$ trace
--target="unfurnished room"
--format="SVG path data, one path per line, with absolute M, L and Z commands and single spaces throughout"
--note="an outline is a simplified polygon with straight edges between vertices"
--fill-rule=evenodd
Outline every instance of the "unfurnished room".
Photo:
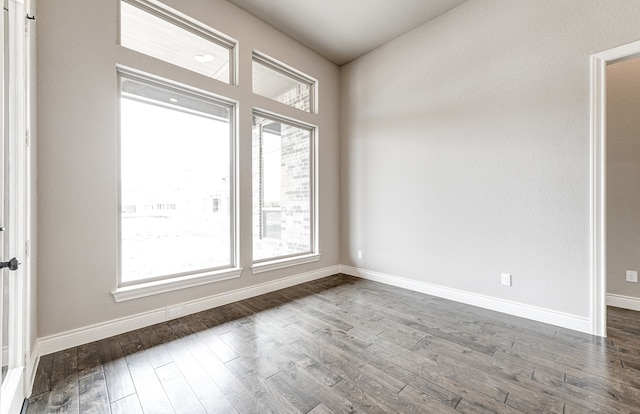
M 0 181 L 1 368 L 0 414 L 299 413 L 640 413 L 640 0 L 5 0 L 2 24 L 2 173 Z

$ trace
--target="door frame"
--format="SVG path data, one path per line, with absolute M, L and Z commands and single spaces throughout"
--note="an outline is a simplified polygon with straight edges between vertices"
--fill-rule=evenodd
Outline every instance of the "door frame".
M 607 95 L 606 82 L 606 69 L 608 64 L 635 56 L 640 55 L 640 40 L 590 56 L 590 67 L 591 82 L 590 105 L 591 120 L 590 131 L 590 263 L 591 297 L 590 306 L 591 334 L 606 337 L 606 288 L 607 284 L 606 259 L 607 248 L 606 241 L 606 102 Z
M 27 114 L 30 110 L 30 102 L 27 94 L 28 90 L 30 59 L 27 55 L 27 39 L 30 34 L 27 30 L 26 15 L 32 4 L 32 0 L 8 0 L 9 8 L 9 33 L 8 50 L 9 60 L 8 69 L 10 82 L 5 92 L 8 96 L 8 107 L 5 111 L 8 128 L 8 144 L 6 156 L 10 158 L 6 193 L 9 198 L 9 219 L 4 224 L 7 230 L 9 250 L 5 249 L 2 259 L 7 260 L 11 257 L 18 257 L 22 263 L 19 270 L 3 275 L 10 278 L 9 287 L 13 299 L 10 303 L 10 318 L 8 331 L 14 334 L 9 337 L 9 352 L 8 363 L 10 368 L 2 385 L 0 396 L 0 414 L 20 412 L 24 399 L 28 396 L 31 376 L 28 372 L 31 352 L 31 269 L 28 244 L 30 234 L 31 207 L 30 170 L 30 153 L 27 122 L 32 122 Z

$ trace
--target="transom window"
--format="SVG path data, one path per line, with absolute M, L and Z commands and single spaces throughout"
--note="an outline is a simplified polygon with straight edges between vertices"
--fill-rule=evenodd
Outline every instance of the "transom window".
M 233 83 L 233 61 L 232 57 L 235 44 L 203 26 L 175 15 L 145 0 L 122 0 L 120 11 L 120 44 L 125 47 L 226 83 Z
M 315 113 L 315 88 L 316 82 L 309 77 L 284 66 L 260 53 L 254 52 L 252 73 L 253 77 L 253 92 L 285 104 L 307 112 Z

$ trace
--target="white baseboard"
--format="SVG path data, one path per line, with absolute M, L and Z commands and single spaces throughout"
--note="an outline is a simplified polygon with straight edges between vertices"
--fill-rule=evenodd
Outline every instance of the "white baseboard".
M 410 279 L 348 266 L 341 266 L 341 272 L 353 276 L 419 292 L 446 299 L 524 318 L 590 334 L 591 330 L 591 320 L 587 318 L 506 300 L 431 284 Z
M 166 321 L 172 319 L 169 315 L 168 309 L 175 309 L 182 306 L 182 311 L 180 317 L 253 297 L 332 275 L 340 272 L 340 266 L 336 265 L 318 270 L 271 281 L 203 298 L 164 308 L 71 330 L 61 333 L 39 338 L 36 345 L 37 357 L 106 338 Z
M 36 342 L 29 363 L 29 375 L 32 386 L 40 356 L 52 353 L 170 320 L 169 309 L 181 308 L 181 316 L 187 315 L 257 296 L 335 274 L 342 273 L 407 289 L 479 307 L 583 332 L 590 333 L 591 327 L 590 319 L 542 308 L 440 286 L 405 278 L 348 266 L 337 265 L 318 270 L 271 281 L 168 307 L 84 327 L 40 338 Z M 622 306 L 610 303 L 611 297 L 619 295 L 607 295 L 607 303 L 613 306 L 627 307 L 632 305 L 638 307 L 629 309 L 640 309 L 640 299 L 621 297 L 615 299 L 619 305 L 621 298 L 628 306 Z
M 608 293 L 606 295 L 606 305 L 621 308 L 637 311 L 640 311 L 640 298 Z

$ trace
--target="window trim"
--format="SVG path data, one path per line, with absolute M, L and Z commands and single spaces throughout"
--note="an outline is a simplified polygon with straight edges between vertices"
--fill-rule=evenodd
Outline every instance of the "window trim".
M 118 219 L 117 234 L 117 289 L 111 293 L 117 302 L 204 284 L 239 277 L 242 270 L 239 266 L 239 252 L 238 195 L 238 166 L 237 153 L 238 149 L 237 102 L 204 91 L 132 69 L 117 64 L 116 68 L 117 78 L 117 111 L 118 133 L 117 149 L 118 153 L 117 168 L 118 181 L 117 212 Z M 230 204 L 229 208 L 230 230 L 230 263 L 227 265 L 172 274 L 156 276 L 123 282 L 122 277 L 122 164 L 121 109 L 120 102 L 122 94 L 121 79 L 126 79 L 165 89 L 172 90 L 178 93 L 200 99 L 211 101 L 218 105 L 225 106 L 229 109 L 229 157 L 230 162 L 229 169 L 230 176 L 229 191 Z
M 308 113 L 311 114 L 318 114 L 317 89 L 318 81 L 311 77 L 257 50 L 253 50 L 252 59 L 252 71 L 253 69 L 253 64 L 256 62 L 276 72 L 289 77 L 298 82 L 306 84 L 309 86 L 309 103 L 310 107 Z M 297 109 L 303 112 L 308 112 L 280 102 L 278 103 Z M 255 95 L 264 96 L 253 92 L 253 86 L 252 91 Z M 272 98 L 266 97 L 266 98 L 274 100 Z
M 120 286 L 112 292 L 115 302 L 121 302 L 159 294 L 192 287 L 200 286 L 206 284 L 238 278 L 242 275 L 243 268 L 234 268 L 188 275 L 166 279 L 146 282 L 133 285 Z
M 310 193 L 311 198 L 310 203 L 310 250 L 303 253 L 278 256 L 255 260 L 253 258 L 253 236 L 251 246 L 252 273 L 255 274 L 288 267 L 311 262 L 318 261 L 321 255 L 319 252 L 318 199 L 318 172 L 317 168 L 318 164 L 317 160 L 318 148 L 318 127 L 298 120 L 289 118 L 272 112 L 257 108 L 253 108 L 252 113 L 252 117 L 259 117 L 309 131 L 310 137 Z M 253 229 L 256 223 L 252 223 L 252 229 Z M 251 215 L 253 220 L 254 214 Z
M 122 2 L 126 3 L 133 7 L 135 7 L 195 35 L 229 50 L 229 85 L 237 86 L 237 41 L 221 33 L 206 25 L 172 9 L 164 5 L 160 5 L 148 0 L 120 0 L 118 3 L 117 38 L 117 44 L 125 48 L 121 43 L 121 15 L 120 6 Z M 162 60 L 164 63 L 176 66 L 176 64 Z M 137 53 L 141 53 L 134 50 L 130 49 Z M 182 68 L 186 70 L 190 69 Z M 223 83 L 227 82 L 219 81 Z
M 320 260 L 321 254 L 317 253 L 310 253 L 312 254 L 307 254 L 288 257 L 281 257 L 277 259 L 261 262 L 254 262 L 251 268 L 252 274 L 257 274 L 299 265 L 309 263 L 315 262 Z

